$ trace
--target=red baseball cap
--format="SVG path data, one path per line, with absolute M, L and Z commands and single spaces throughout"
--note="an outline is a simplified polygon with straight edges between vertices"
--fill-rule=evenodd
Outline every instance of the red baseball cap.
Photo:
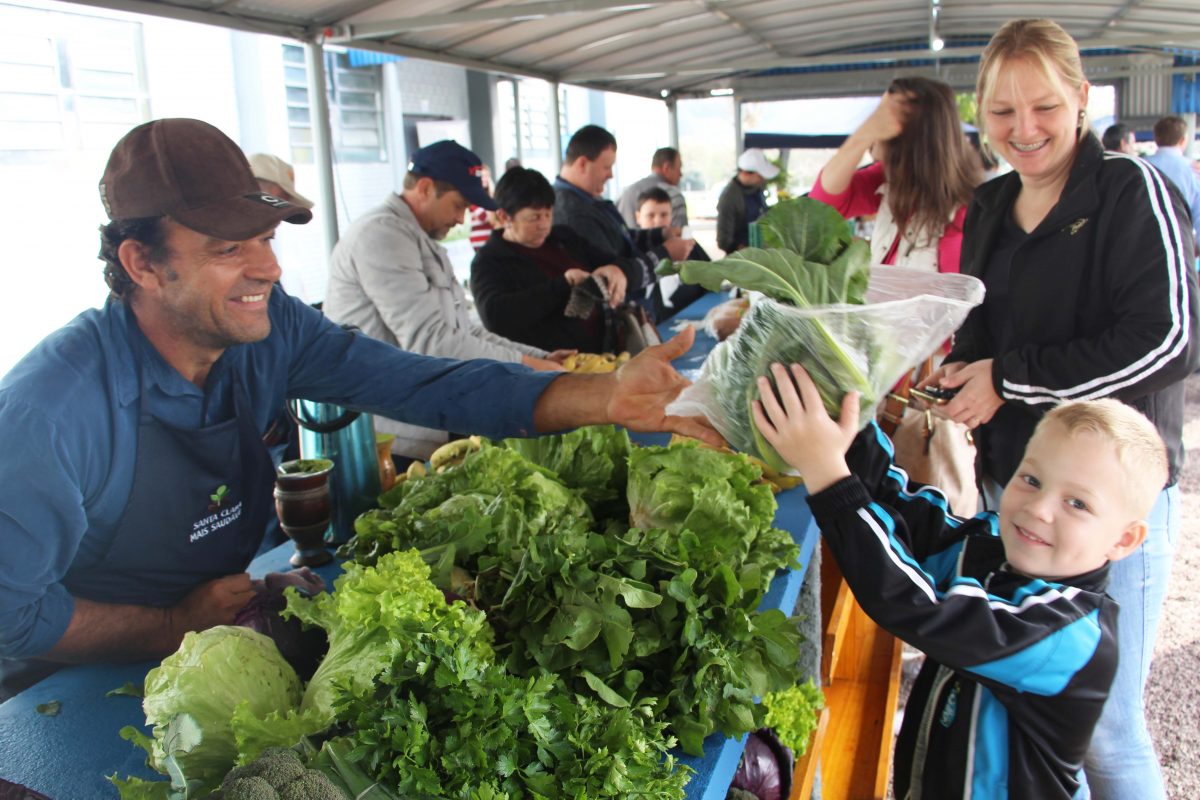
M 166 216 L 197 232 L 229 241 L 242 241 L 263 233 L 282 221 L 303 225 L 312 219 L 311 211 L 262 192 L 242 150 L 218 128 L 196 119 L 176 118 L 155 120 L 133 128 L 114 146 L 99 186 L 101 200 L 110 220 Z

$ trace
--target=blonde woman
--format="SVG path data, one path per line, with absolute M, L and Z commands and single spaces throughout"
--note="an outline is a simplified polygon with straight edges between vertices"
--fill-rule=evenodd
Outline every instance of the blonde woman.
M 1118 628 L 1120 666 L 1086 758 L 1086 774 L 1094 799 L 1164 798 L 1160 770 L 1145 726 L 1142 699 L 1180 518 L 1176 481 L 1182 460 L 1183 379 L 1197 367 L 1197 287 L 1188 256 L 1194 244 L 1182 200 L 1149 165 L 1122 153 L 1106 153 L 1086 123 L 1088 88 L 1076 43 L 1058 24 L 1047 20 L 1020 20 L 1007 23 L 992 39 L 981 58 L 977 87 L 980 120 L 991 145 L 1015 170 L 980 187 L 966 215 L 961 270 L 986 281 L 986 300 L 970 314 L 942 368 L 927 382 L 960 389 L 943 413 L 978 430 L 982 489 L 991 509 L 1005 483 L 1037 481 L 1016 469 L 1040 416 L 1061 402 L 1110 396 L 1134 406 L 1154 422 L 1169 449 L 1170 476 L 1148 521 L 1151 529 L 1140 552 L 1112 566 L 1108 592 L 1121 606 Z M 1064 503 L 1045 502 L 1042 514 L 1064 525 L 1098 512 L 1110 500 L 1081 491 Z M 1017 533 L 1052 551 L 1062 543 L 1023 529 Z M 1081 646 L 1086 646 L 1090 622 L 1080 619 Z M 1079 759 L 1088 741 L 1081 735 Z M 1091 720 L 1079 719 L 1081 732 Z

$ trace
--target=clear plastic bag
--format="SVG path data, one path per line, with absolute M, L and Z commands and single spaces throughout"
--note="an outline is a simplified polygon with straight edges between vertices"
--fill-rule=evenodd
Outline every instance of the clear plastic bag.
M 933 273 L 885 265 L 872 270 L 865 305 L 834 305 L 800 309 L 765 298 L 752 305 L 735 334 L 712 349 L 697 379 L 667 408 L 669 414 L 704 415 L 734 448 L 757 456 L 779 471 L 791 470 L 759 434 L 752 421 L 751 404 L 758 395 L 756 378 L 769 374 L 770 363 L 800 363 L 814 379 L 829 414 L 837 416 L 845 392 L 860 391 L 863 426 L 873 418 L 877 405 L 901 376 L 945 341 L 962 323 L 971 308 L 983 301 L 983 283 L 972 276 Z

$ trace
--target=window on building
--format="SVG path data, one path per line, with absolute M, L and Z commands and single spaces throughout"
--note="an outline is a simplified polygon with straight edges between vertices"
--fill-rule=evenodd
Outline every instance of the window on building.
M 384 162 L 388 160 L 384 124 L 382 77 L 381 66 L 351 67 L 347 53 L 327 50 L 325 54 L 326 88 L 330 110 L 331 132 L 335 160 L 343 162 Z M 301 46 L 283 44 L 283 52 L 291 155 L 293 163 L 311 163 L 313 159 L 313 139 L 305 53 Z
M 0 150 L 11 153 L 106 148 L 125 131 L 149 118 L 141 24 L 52 11 L 10 8 L 0 29 Z

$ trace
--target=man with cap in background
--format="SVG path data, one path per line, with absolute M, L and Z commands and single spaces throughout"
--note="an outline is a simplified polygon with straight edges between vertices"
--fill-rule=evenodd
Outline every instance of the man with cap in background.
M 256 153 L 248 156 L 249 164 L 262 192 L 277 197 L 305 209 L 313 209 L 314 203 L 296 191 L 294 169 L 291 164 L 276 156 L 264 153 Z M 306 261 L 303 237 L 296 237 L 285 233 L 273 241 L 273 249 L 281 266 L 285 268 L 280 280 L 287 292 L 308 302 L 319 305 L 320 298 L 312 280 L 304 281 Z M 323 279 L 327 268 L 322 258 L 319 265 L 321 270 L 319 277 Z
M 635 430 L 674 430 L 720 442 L 699 420 L 666 416 L 665 407 L 686 383 L 667 363 L 692 345 L 690 332 L 635 358 L 610 376 L 536 373 L 515 364 L 426 358 L 342 329 L 296 298 L 272 290 L 280 272 L 270 245 L 277 224 L 309 222 L 311 212 L 260 190 L 242 151 L 218 129 L 196 119 L 163 119 L 137 126 L 117 143 L 99 187 L 110 222 L 101 228 L 101 255 L 111 296 L 101 309 L 89 309 L 37 345 L 0 382 L 0 630 L 0 702 L 66 663 L 156 660 L 175 650 L 186 632 L 230 623 L 253 594 L 246 569 L 273 514 L 274 469 L 263 442 L 287 396 L 496 437 L 525 435 L 588 424 L 617 423 Z
M 453 141 L 443 140 L 415 151 L 401 190 L 354 222 L 335 245 L 323 311 L 336 323 L 354 326 L 367 335 L 417 354 L 464 359 L 483 358 L 521 364 L 542 370 L 558 370 L 568 351 L 553 354 L 491 333 L 469 316 L 467 295 L 455 275 L 447 251 L 437 242 L 463 221 L 467 210 L 472 204 L 493 212 L 497 206 L 482 185 L 483 163 L 474 153 Z M 379 419 L 377 430 L 394 434 L 393 453 L 402 457 L 424 459 L 448 439 L 448 432 Z
M 749 242 L 748 225 L 758 219 L 766 210 L 767 206 L 764 184 L 779 175 L 779 168 L 767 160 L 761 149 L 751 148 L 743 152 L 737 161 L 738 171 L 719 196 L 717 207 L 717 245 L 728 254 L 747 246 Z
M 262 153 L 249 155 L 248 160 L 253 173 L 264 193 L 280 198 L 300 207 L 311 210 L 315 204 L 298 193 L 295 187 L 295 172 L 291 164 L 274 155 Z

